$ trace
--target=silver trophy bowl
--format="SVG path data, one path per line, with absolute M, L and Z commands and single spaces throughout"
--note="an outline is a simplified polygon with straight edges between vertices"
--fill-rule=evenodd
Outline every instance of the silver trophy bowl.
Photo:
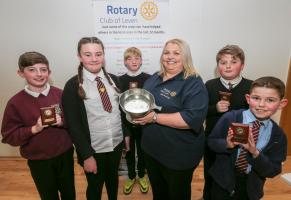
M 137 88 L 133 88 L 126 91 L 121 94 L 119 98 L 119 103 L 123 111 L 125 112 L 127 120 L 132 123 L 132 119 L 142 117 L 146 115 L 147 113 L 153 109 L 158 109 L 160 108 L 156 106 L 154 97 L 151 93 L 144 89 Z

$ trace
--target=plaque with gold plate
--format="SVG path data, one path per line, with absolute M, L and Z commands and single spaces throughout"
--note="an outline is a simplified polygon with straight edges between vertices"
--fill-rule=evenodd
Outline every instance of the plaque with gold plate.
M 45 125 L 49 125 L 53 124 L 57 122 L 56 117 L 56 111 L 55 107 L 42 107 L 44 108 L 40 108 L 41 116 L 42 124 Z
M 219 91 L 220 100 L 222 100 L 230 102 L 231 94 L 233 93 L 227 92 Z
M 238 142 L 244 144 L 246 144 L 248 142 L 249 130 L 249 125 L 240 123 L 232 123 L 231 126 L 232 131 L 233 129 L 234 134 L 232 140 L 234 142 Z

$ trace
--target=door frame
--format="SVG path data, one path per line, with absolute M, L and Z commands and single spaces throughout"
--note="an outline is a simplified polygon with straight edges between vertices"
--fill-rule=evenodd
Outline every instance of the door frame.
M 286 133 L 288 141 L 288 155 L 291 155 L 291 125 L 290 121 L 291 117 L 291 57 L 289 63 L 288 75 L 286 85 L 285 93 L 285 97 L 288 101 L 288 103 L 286 107 L 282 110 L 280 120 L 280 125 Z M 289 122 L 288 124 L 288 120 L 289 118 Z

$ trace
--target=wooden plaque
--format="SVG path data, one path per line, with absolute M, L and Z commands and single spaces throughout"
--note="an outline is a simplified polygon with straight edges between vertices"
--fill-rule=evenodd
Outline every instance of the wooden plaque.
M 42 107 L 44 108 L 40 108 L 41 116 L 42 124 L 45 125 L 49 125 L 53 124 L 57 122 L 56 117 L 55 107 Z
M 219 91 L 220 100 L 222 100 L 230 102 L 231 94 L 233 93 L 227 92 Z
M 249 130 L 249 125 L 238 123 L 232 123 L 231 125 L 231 129 L 232 129 L 234 133 L 234 137 L 232 139 L 233 142 L 238 142 L 244 144 L 246 144 L 248 142 Z

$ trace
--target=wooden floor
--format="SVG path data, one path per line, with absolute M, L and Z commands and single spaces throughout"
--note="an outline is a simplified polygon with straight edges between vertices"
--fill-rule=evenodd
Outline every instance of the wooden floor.
M 18 158 L 0 158 L 0 200 L 38 200 L 39 198 L 38 194 L 36 190 L 25 160 Z M 265 186 L 265 195 L 263 200 L 291 200 L 291 186 L 281 179 L 279 175 L 277 177 L 268 180 Z M 133 190 L 132 194 L 127 196 L 122 193 L 122 188 L 125 178 L 124 176 L 120 176 L 119 192 L 118 200 L 149 200 L 153 198 L 150 190 L 147 194 L 141 194 L 139 190 L 137 183 Z M 196 170 L 193 176 L 192 187 L 192 200 L 196 200 L 200 199 L 202 195 L 203 181 L 203 167 L 201 163 Z M 75 171 L 76 184 L 77 196 L 77 200 L 81 200 L 85 199 L 86 180 L 85 180 L 82 168 L 76 164 Z M 289 156 L 287 160 L 283 166 L 283 173 L 291 173 L 291 156 Z M 107 196 L 104 191 L 102 199 L 106 200 Z

